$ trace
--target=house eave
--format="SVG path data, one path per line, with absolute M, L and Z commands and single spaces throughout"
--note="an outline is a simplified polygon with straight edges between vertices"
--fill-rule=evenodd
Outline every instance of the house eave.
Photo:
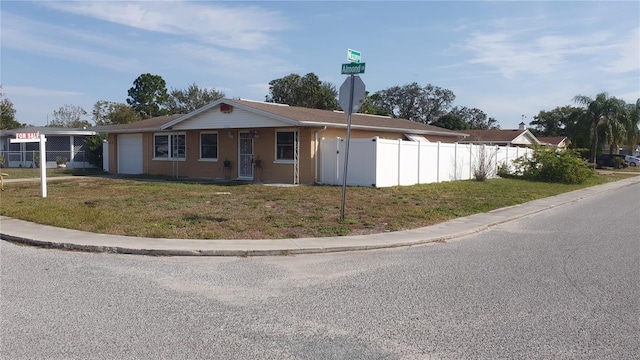
M 468 134 L 451 132 L 420 129 L 401 128 L 393 127 L 385 127 L 351 124 L 352 129 L 364 130 L 381 131 L 401 133 L 407 133 L 429 135 L 436 135 L 454 137 L 462 137 L 464 138 L 469 136 Z M 299 126 L 319 127 L 338 128 L 347 128 L 347 124 L 323 122 L 318 122 L 300 121 Z

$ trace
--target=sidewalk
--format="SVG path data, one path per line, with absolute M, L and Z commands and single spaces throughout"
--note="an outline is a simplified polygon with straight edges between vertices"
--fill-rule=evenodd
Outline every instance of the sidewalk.
M 635 191 L 639 191 L 640 175 L 631 178 L 600 185 L 489 212 L 456 219 L 435 225 L 417 229 L 368 235 L 336 237 L 268 240 L 194 240 L 143 238 L 90 233 L 41 225 L 25 221 L 0 216 L 0 239 L 34 246 L 81 251 L 163 256 L 268 256 L 366 250 L 416 245 L 444 241 L 483 231 L 493 226 L 520 218 L 608 191 L 630 186 L 636 186 Z

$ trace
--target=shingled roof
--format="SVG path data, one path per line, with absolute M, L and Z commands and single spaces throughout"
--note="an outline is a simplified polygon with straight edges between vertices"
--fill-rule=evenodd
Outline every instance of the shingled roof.
M 302 126 L 326 126 L 347 127 L 347 114 L 341 111 L 333 111 L 276 104 L 271 103 L 246 100 L 232 100 L 235 102 L 256 109 L 296 121 Z M 363 128 L 382 129 L 401 132 L 414 132 L 438 134 L 454 136 L 464 136 L 465 134 L 434 126 L 403 119 L 374 115 L 355 113 L 352 116 L 352 127 L 357 128 Z
M 347 115 L 343 112 L 308 108 L 241 99 L 221 99 L 195 111 L 178 118 L 164 125 L 162 129 L 168 129 L 177 124 L 219 106 L 223 103 L 273 119 L 286 123 L 290 126 L 330 127 L 347 128 Z M 426 134 L 457 137 L 466 137 L 466 134 L 402 119 L 397 119 L 386 116 L 369 115 L 356 113 L 352 115 L 352 128 L 388 131 L 402 133 Z
M 493 129 L 489 130 L 463 130 L 470 135 L 461 142 L 470 143 L 501 144 L 528 145 L 528 143 L 533 143 L 538 144 L 541 142 L 527 129 L 523 130 L 517 129 L 507 129 L 503 130 L 499 129 Z
M 103 128 L 103 132 L 116 133 L 126 133 L 134 131 L 157 131 L 161 130 L 164 125 L 184 115 L 182 114 L 177 114 L 175 115 L 171 115 L 155 117 L 135 122 L 125 124 L 115 125 L 108 126 Z
M 294 126 L 329 127 L 347 127 L 347 114 L 341 111 L 333 111 L 316 109 L 240 99 L 221 99 L 185 115 L 174 115 L 157 117 L 128 124 L 113 126 L 106 132 L 119 133 L 125 133 L 137 131 L 154 131 L 167 130 L 180 123 L 216 107 L 223 103 L 271 118 L 279 120 Z M 382 116 L 354 113 L 351 124 L 353 129 L 364 129 L 408 133 L 436 135 L 458 137 L 464 137 L 468 134 L 403 119 L 393 118 L 386 116 Z

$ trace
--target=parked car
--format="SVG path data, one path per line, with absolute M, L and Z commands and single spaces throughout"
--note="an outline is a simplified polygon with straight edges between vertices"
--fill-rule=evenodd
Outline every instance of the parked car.
M 603 154 L 596 157 L 596 166 L 599 167 L 627 168 L 628 163 L 625 159 L 625 155 L 617 154 Z
M 636 156 L 629 155 L 625 156 L 625 160 L 628 162 L 629 166 L 640 166 L 640 155 Z

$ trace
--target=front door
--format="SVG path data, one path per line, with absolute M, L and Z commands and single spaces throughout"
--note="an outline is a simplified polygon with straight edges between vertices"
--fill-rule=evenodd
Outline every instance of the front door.
M 239 179 L 253 180 L 253 138 L 249 132 L 239 132 L 239 160 L 238 175 Z

